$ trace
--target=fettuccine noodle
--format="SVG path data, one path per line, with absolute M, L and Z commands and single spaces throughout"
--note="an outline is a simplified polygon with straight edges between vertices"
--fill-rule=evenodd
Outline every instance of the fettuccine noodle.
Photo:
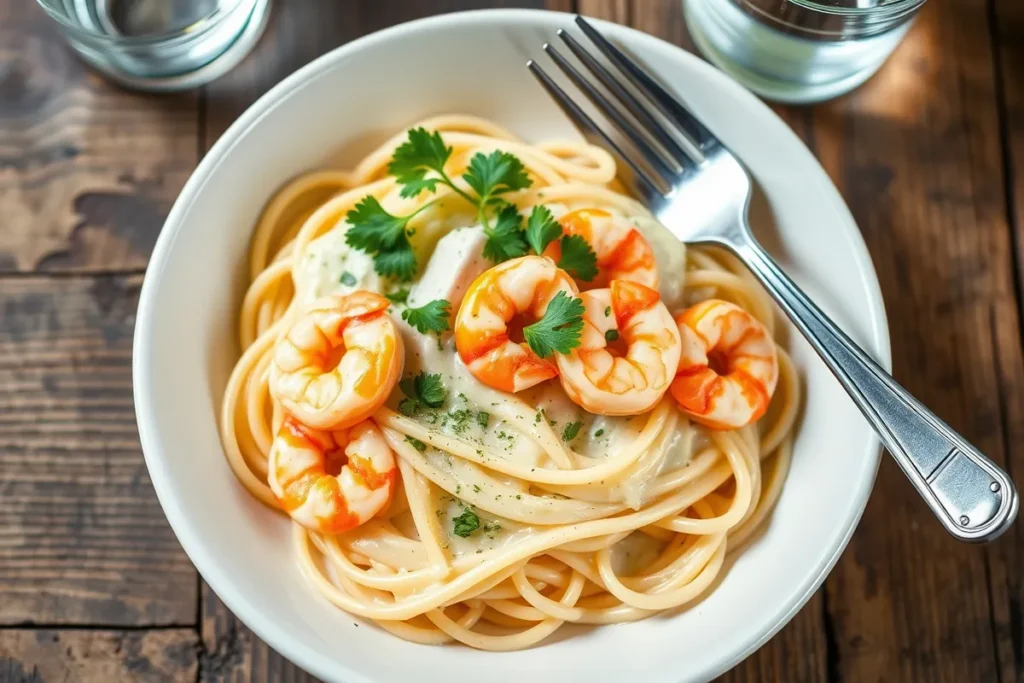
M 455 641 L 483 650 L 506 651 L 529 647 L 548 637 L 564 623 L 607 624 L 632 621 L 692 603 L 715 582 L 729 553 L 736 552 L 766 521 L 779 496 L 789 466 L 793 427 L 801 396 L 796 372 L 785 350 L 778 348 L 779 383 L 766 416 L 735 431 L 712 431 L 689 420 L 668 393 L 649 413 L 628 417 L 591 416 L 567 399 L 556 380 L 513 395 L 486 387 L 465 371 L 449 338 L 431 339 L 401 325 L 407 350 L 405 376 L 422 370 L 443 375 L 450 391 L 451 413 L 406 416 L 397 411 L 400 390 L 372 418 L 397 456 L 400 482 L 387 510 L 368 522 L 341 534 L 321 533 L 293 523 L 294 555 L 309 583 L 333 604 L 407 640 L 433 644 Z M 268 204 L 251 238 L 248 288 L 238 314 L 241 352 L 224 394 L 221 419 L 223 445 L 230 466 L 248 491 L 275 510 L 280 507 L 267 482 L 269 453 L 285 414 L 267 387 L 273 345 L 306 304 L 326 293 L 348 291 L 340 281 L 366 258 L 344 244 L 345 216 L 367 194 L 393 213 L 409 213 L 433 197 L 402 198 L 386 167 L 404 132 L 386 142 L 350 170 L 315 171 L 289 182 Z M 663 232 L 644 207 L 623 193 L 612 158 L 599 148 L 571 140 L 529 145 L 493 123 L 466 116 L 441 116 L 416 124 L 442 133 L 456 168 L 478 151 L 506 150 L 521 159 L 534 182 L 506 198 L 523 209 L 541 203 L 564 210 L 595 206 L 633 217 L 656 249 L 662 298 L 673 312 L 710 297 L 733 301 L 774 331 L 773 307 L 765 294 L 731 256 L 717 250 L 683 247 Z M 438 238 L 454 226 L 472 226 L 475 220 L 453 196 L 418 215 L 413 245 L 422 261 L 428 258 Z M 361 288 L 388 294 L 395 286 L 365 268 L 353 274 Z M 481 526 L 466 536 L 453 533 L 453 523 L 468 509 L 478 517 Z M 579 421 L 579 438 L 563 440 L 564 427 Z

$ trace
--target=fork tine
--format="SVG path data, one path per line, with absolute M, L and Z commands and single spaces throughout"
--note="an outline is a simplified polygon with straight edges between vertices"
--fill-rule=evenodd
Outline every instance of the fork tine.
M 553 80 L 534 60 L 528 60 L 527 66 L 535 77 L 589 142 L 611 149 L 619 162 L 624 162 L 632 171 L 632 178 L 623 179 L 631 185 L 630 189 L 652 208 L 664 202 L 666 191 L 659 187 L 656 182 L 649 177 L 646 172 L 624 153 L 618 144 L 599 127 L 595 123 Z
M 702 152 L 711 146 L 719 144 L 717 138 L 680 102 L 670 94 L 638 65 L 604 37 L 582 17 L 577 15 L 575 22 L 592 42 L 643 92 L 647 95 L 667 118 L 681 127 Z
M 641 125 L 669 154 L 681 167 L 691 164 L 692 160 L 661 123 L 656 120 L 645 105 L 620 83 L 618 79 L 612 74 L 566 31 L 560 29 L 556 32 L 573 53 L 595 76 L 604 86 L 610 90 Z
M 667 182 L 683 170 L 679 167 L 671 168 L 662 156 L 637 130 L 602 93 L 598 90 L 550 44 L 545 43 L 543 48 L 556 64 L 603 114 L 628 138 L 639 152 L 641 157 Z

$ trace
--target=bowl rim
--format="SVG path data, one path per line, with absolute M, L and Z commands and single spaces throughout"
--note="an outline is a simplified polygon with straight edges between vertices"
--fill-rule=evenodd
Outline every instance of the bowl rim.
M 570 24 L 575 14 L 541 9 L 478 9 L 430 16 L 405 22 L 363 36 L 329 51 L 292 73 L 251 104 L 212 146 L 197 165 L 172 206 L 153 249 L 140 293 L 133 341 L 132 364 L 133 396 L 141 447 L 157 498 L 177 539 L 201 575 L 225 606 L 261 639 L 304 670 L 327 681 L 343 680 L 347 683 L 375 683 L 370 679 L 327 657 L 289 633 L 287 629 L 263 617 L 256 601 L 250 600 L 221 569 L 203 545 L 191 535 L 186 515 L 170 484 L 161 446 L 155 434 L 156 413 L 150 397 L 150 367 L 141 361 L 151 346 L 152 326 L 159 283 L 184 217 L 199 192 L 247 130 L 307 81 L 361 49 L 411 33 L 442 26 L 499 22 L 534 17 L 548 23 L 564 20 Z M 871 493 L 881 459 L 882 447 L 876 436 L 864 456 L 864 468 L 845 522 L 815 565 L 807 569 L 801 589 L 790 595 L 783 608 L 756 628 L 757 636 L 727 656 L 685 675 L 710 680 L 727 671 L 752 654 L 786 625 L 814 594 L 838 560 L 857 527 Z M 888 323 L 878 278 L 861 232 L 834 183 L 802 141 L 793 134 L 828 182 L 823 184 L 838 212 L 849 218 L 842 228 L 852 248 L 851 255 L 866 284 L 868 313 L 871 320 L 867 350 L 884 369 L 891 370 L 891 350 Z M 688 66 L 714 79 L 720 87 L 747 101 L 748 106 L 778 120 L 778 116 L 752 93 L 707 62 L 680 47 L 643 31 L 604 20 L 587 18 L 603 30 L 689 62 Z

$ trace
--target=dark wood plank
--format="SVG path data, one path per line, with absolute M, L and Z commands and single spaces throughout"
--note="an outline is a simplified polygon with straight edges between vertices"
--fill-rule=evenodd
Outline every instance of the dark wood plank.
M 194 166 L 197 155 L 197 98 L 194 94 L 154 96 L 129 93 L 106 82 L 79 62 L 58 36 L 54 24 L 34 2 L 7 1 L 0 3 L 0 217 L 0 272 L 42 270 L 103 271 L 144 268 L 166 212 Z
M 895 377 L 943 418 L 1002 465 L 1019 451 L 1022 417 L 1019 396 L 1024 384 L 1008 225 L 1006 221 L 992 57 L 984 2 L 929 1 L 905 42 L 873 80 L 853 94 L 815 110 L 813 124 L 816 152 L 846 198 L 868 243 L 881 282 L 890 323 Z M 938 681 L 996 681 L 1000 674 L 993 643 L 993 617 L 1002 600 L 990 600 L 989 574 L 1001 566 L 997 559 L 1011 547 L 1017 531 L 986 549 L 957 543 L 942 530 L 892 461 L 886 457 L 860 528 L 826 584 L 837 646 L 837 670 L 843 681 L 919 680 Z
M 1007 173 L 1005 197 L 1015 250 L 1018 317 L 1024 309 L 1024 215 L 1024 41 L 1024 5 L 1014 0 L 994 0 L 991 17 L 1001 110 L 1004 162 Z M 1023 532 L 1019 521 L 1003 541 L 989 553 L 994 632 L 1002 682 L 1019 681 L 1024 675 L 1024 546 Z M 1002 418 L 1008 452 L 1007 466 L 1019 485 L 1024 471 L 1024 454 L 1020 446 L 1024 441 L 1024 422 L 1020 417 L 1024 412 L 1019 377 L 1013 377 L 1001 389 L 1007 405 Z M 1018 353 L 1019 337 L 1003 325 L 1004 333 L 996 346 L 1000 376 L 1007 365 L 1013 370 L 1012 358 Z
M 603 19 L 626 25 L 631 25 L 631 19 L 634 14 L 644 15 L 650 8 L 649 4 L 646 8 L 643 3 L 636 3 L 631 0 L 577 0 L 575 10 L 584 16 Z
M 140 449 L 132 403 L 131 372 L 132 331 L 141 276 L 89 278 L 8 278 L 0 284 L 0 443 L 0 624 L 192 625 L 196 618 L 196 573 L 171 532 L 153 492 Z
M 181 683 L 195 681 L 197 668 L 197 634 L 189 628 L 146 631 L 112 631 L 8 630 L 0 631 L 0 681 L 7 683 L 101 682 L 106 683 Z
M 204 582 L 202 598 L 203 609 L 201 625 L 202 649 L 199 665 L 199 680 L 203 683 L 240 683 L 244 681 L 251 683 L 316 683 L 320 680 L 305 672 L 269 647 L 244 626 L 224 605 L 212 590 Z

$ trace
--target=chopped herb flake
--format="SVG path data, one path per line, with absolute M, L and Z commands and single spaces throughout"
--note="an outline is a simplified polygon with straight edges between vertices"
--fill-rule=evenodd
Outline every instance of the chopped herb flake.
M 458 536 L 463 538 L 467 538 L 480 527 L 480 519 L 471 509 L 466 508 L 461 515 L 453 519 L 453 533 Z
M 562 437 L 563 441 L 571 441 L 577 436 L 584 423 L 578 421 L 566 424 L 563 430 Z

